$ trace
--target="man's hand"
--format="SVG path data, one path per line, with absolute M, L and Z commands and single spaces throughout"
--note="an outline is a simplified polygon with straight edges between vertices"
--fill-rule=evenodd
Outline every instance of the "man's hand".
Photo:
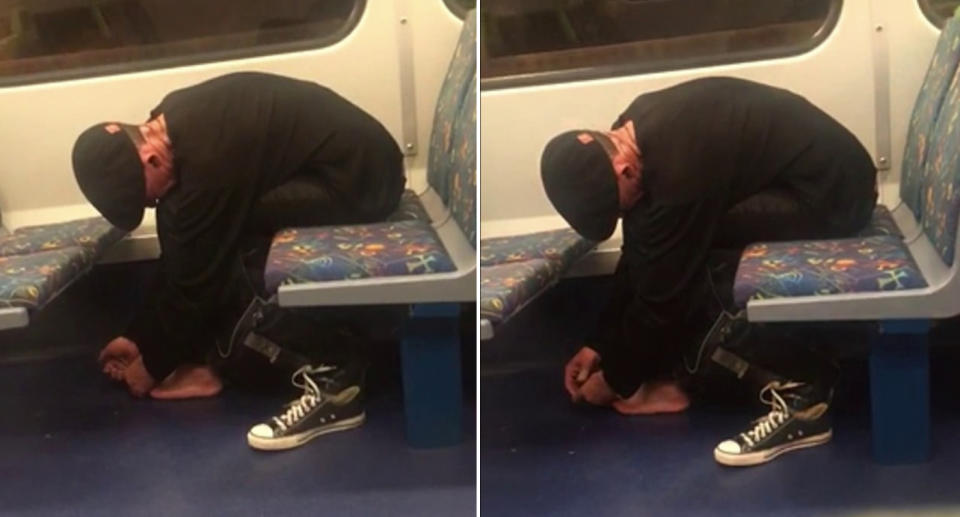
M 565 367 L 564 374 L 564 385 L 573 402 L 577 402 L 582 399 L 581 388 L 587 382 L 591 375 L 599 370 L 600 357 L 598 353 L 590 347 L 584 346 L 570 359 Z
M 597 406 L 609 406 L 616 403 L 619 399 L 618 395 L 612 390 L 605 380 L 602 370 L 592 374 L 587 381 L 580 387 L 580 395 L 584 401 Z
M 119 381 L 124 381 L 124 372 L 140 355 L 139 349 L 135 343 L 126 337 L 120 336 L 109 342 L 101 351 L 98 358 L 103 372 L 113 379 Z

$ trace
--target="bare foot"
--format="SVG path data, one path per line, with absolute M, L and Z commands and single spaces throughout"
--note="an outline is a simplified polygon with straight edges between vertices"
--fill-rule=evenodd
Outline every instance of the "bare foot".
M 145 367 L 142 357 L 138 357 L 125 368 L 123 372 L 123 380 L 131 394 L 136 397 L 144 397 L 157 384 Z
M 651 381 L 643 384 L 630 398 L 614 401 L 613 408 L 625 415 L 645 415 L 663 413 L 674 413 L 681 412 L 687 409 L 690 402 L 687 396 L 675 381 Z
M 208 365 L 181 365 L 159 385 L 150 392 L 151 397 L 166 400 L 211 397 L 217 395 L 222 389 L 222 384 L 218 376 Z
M 136 360 L 141 357 L 137 344 L 125 337 L 121 336 L 114 339 L 103 348 L 100 353 L 98 359 L 104 373 L 116 381 L 124 381 L 124 374 L 126 369 Z

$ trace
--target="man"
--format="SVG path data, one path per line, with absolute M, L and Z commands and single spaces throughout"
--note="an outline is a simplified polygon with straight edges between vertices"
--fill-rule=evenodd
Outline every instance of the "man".
M 690 401 L 671 374 L 683 350 L 717 339 L 716 327 L 732 328 L 729 306 L 713 292 L 716 285 L 729 284 L 737 265 L 727 264 L 724 283 L 707 265 L 712 249 L 739 250 L 752 241 L 825 238 L 852 236 L 869 222 L 876 200 L 876 170 L 868 153 L 848 130 L 803 98 L 785 90 L 734 78 L 705 78 L 639 96 L 615 122 L 610 132 L 572 131 L 557 136 L 545 147 L 541 167 L 546 193 L 558 211 L 583 237 L 600 242 L 610 237 L 622 215 L 623 246 L 613 293 L 593 339 L 570 360 L 565 371 L 565 386 L 573 400 L 611 407 L 626 415 L 684 411 Z M 822 410 L 812 419 L 807 408 L 822 408 L 830 393 L 825 369 L 812 361 L 803 367 L 790 363 L 791 373 L 775 375 L 763 392 L 764 400 L 777 402 L 763 424 L 718 447 L 717 461 L 742 465 L 762 462 L 787 449 L 826 442 L 831 433 Z M 771 431 L 784 426 L 798 427 L 808 440 L 787 446 Z
M 382 220 L 397 207 L 405 183 L 402 154 L 394 140 L 379 122 L 334 92 L 317 84 L 263 73 L 235 73 L 172 92 L 150 113 L 149 120 L 139 126 L 113 122 L 94 125 L 79 136 L 73 151 L 73 167 L 83 195 L 114 225 L 129 232 L 140 224 L 145 206 L 156 207 L 157 232 L 161 248 L 160 273 L 144 307 L 124 335 L 111 341 L 99 355 L 105 373 L 124 383 L 133 395 L 167 399 L 212 396 L 222 389 L 218 376 L 205 362 L 216 341 L 242 325 L 241 317 L 263 293 L 262 278 L 245 275 L 244 263 L 262 268 L 273 232 L 285 226 L 361 223 Z M 330 367 L 316 368 L 307 373 L 330 372 Z

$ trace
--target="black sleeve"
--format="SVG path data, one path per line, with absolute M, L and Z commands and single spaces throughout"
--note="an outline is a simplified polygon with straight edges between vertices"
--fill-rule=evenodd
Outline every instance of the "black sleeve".
M 243 289 L 236 281 L 237 268 L 243 268 L 239 252 L 239 240 L 249 209 L 243 192 L 233 189 L 206 189 L 178 193 L 157 210 L 157 223 L 161 246 L 161 271 L 144 309 L 131 326 L 127 335 L 140 346 L 146 368 L 157 381 L 161 380 L 183 362 L 202 359 L 203 354 L 210 349 L 219 320 L 224 317 L 221 310 L 232 296 L 231 289 Z

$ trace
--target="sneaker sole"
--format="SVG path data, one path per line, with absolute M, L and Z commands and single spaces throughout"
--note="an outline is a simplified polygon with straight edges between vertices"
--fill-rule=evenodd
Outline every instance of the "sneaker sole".
M 277 438 L 264 438 L 256 436 L 248 432 L 247 437 L 248 445 L 255 449 L 272 451 L 292 449 L 298 447 L 319 436 L 335 432 L 348 430 L 361 426 L 365 420 L 365 413 L 361 413 L 360 415 L 329 425 L 312 429 L 298 434 Z
M 828 430 L 827 432 L 812 436 L 773 448 L 768 450 L 742 454 L 731 454 L 715 449 L 714 454 L 715 460 L 719 463 L 728 466 L 753 466 L 768 462 L 774 459 L 784 453 L 805 448 L 813 447 L 827 443 L 832 438 L 832 430 Z

